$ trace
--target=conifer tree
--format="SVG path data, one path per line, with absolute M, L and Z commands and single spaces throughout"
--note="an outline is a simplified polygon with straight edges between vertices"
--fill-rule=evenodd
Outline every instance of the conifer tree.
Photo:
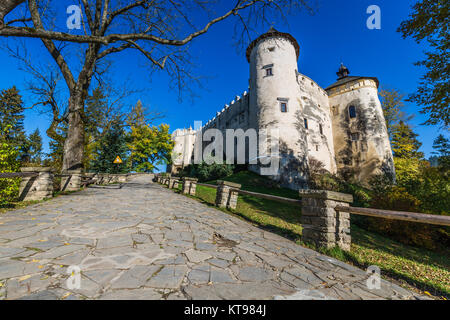
M 422 144 L 422 143 L 417 140 L 418 134 L 414 133 L 410 126 L 403 121 L 399 121 L 399 123 L 393 126 L 392 134 L 392 138 L 391 145 L 394 156 L 400 158 L 413 158 L 420 159 L 425 155 L 421 152 L 419 150 Z
M 118 122 L 114 122 L 112 126 L 102 137 L 98 142 L 94 151 L 94 159 L 90 165 L 90 171 L 105 173 L 125 173 L 127 170 L 126 164 L 128 149 L 127 151 L 126 138 L 124 130 L 119 124 Z M 115 164 L 113 163 L 117 156 L 119 156 L 123 162 L 122 164 Z
M 42 157 L 43 153 L 42 148 L 42 138 L 39 129 L 37 128 L 33 133 L 29 135 L 28 140 L 30 147 L 30 161 L 31 163 L 40 165 L 42 161 Z

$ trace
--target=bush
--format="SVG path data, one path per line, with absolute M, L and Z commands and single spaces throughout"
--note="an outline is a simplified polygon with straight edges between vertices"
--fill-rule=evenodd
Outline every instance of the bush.
M 224 178 L 234 173 L 235 167 L 234 165 L 222 164 L 213 164 L 209 165 L 204 162 L 199 164 L 190 165 L 186 167 L 180 172 L 180 176 L 187 176 L 197 178 L 201 182 L 202 182 Z
M 4 139 L 9 128 L 6 128 L 0 136 L 0 173 L 13 172 L 18 172 L 21 163 L 17 160 L 18 156 L 18 153 L 6 139 Z M 0 179 L 0 206 L 4 206 L 15 200 L 18 195 L 20 179 Z

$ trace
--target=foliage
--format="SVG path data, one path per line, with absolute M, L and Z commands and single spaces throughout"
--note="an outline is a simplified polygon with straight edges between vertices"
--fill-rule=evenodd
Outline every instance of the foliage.
M 27 162 L 27 153 L 28 143 L 23 124 L 24 116 L 24 110 L 22 98 L 17 89 L 13 86 L 12 88 L 0 91 L 0 130 L 4 138 L 8 142 L 19 151 L 17 157 Z
M 406 158 L 423 158 L 423 153 L 418 151 L 422 144 L 422 143 L 417 140 L 418 134 L 414 133 L 410 126 L 403 121 L 398 121 L 400 122 L 392 127 L 392 133 L 391 146 L 393 153 L 395 157 Z
M 93 152 L 94 156 L 94 160 L 91 162 L 90 167 L 91 171 L 105 173 L 123 173 L 127 172 L 126 164 L 128 152 L 126 142 L 126 135 L 124 130 L 118 123 L 114 123 L 110 129 L 104 134 L 96 146 Z M 113 163 L 118 155 L 124 163 L 118 164 Z
M 382 105 L 383 113 L 386 123 L 386 127 L 388 131 L 389 136 L 392 140 L 392 134 L 393 128 L 400 120 L 407 121 L 412 117 L 407 117 L 404 111 L 401 110 L 404 108 L 404 103 L 403 101 L 404 95 L 395 89 L 381 89 L 379 92 L 380 99 Z
M 42 161 L 42 157 L 43 153 L 42 148 L 42 138 L 40 134 L 38 127 L 33 133 L 28 136 L 28 139 L 30 147 L 30 162 L 37 165 L 40 165 Z
M 136 124 L 131 127 L 131 131 L 129 134 L 129 141 L 128 146 L 130 153 L 131 169 L 140 172 L 153 172 L 157 165 L 166 164 L 170 162 L 172 149 L 173 149 L 174 143 L 169 132 L 169 126 L 164 124 L 157 126 L 151 126 L 147 124 Z
M 419 43 L 426 40 L 432 51 L 426 52 L 426 59 L 416 63 L 416 65 L 425 67 L 427 71 L 422 77 L 421 81 L 416 93 L 410 96 L 409 100 L 414 102 L 423 107 L 421 112 L 429 115 L 429 119 L 424 123 L 429 125 L 434 124 L 441 124 L 447 128 L 450 123 L 450 111 L 449 107 L 450 103 L 450 57 L 449 53 L 450 43 L 450 33 L 448 29 L 450 24 L 450 1 L 420 0 L 413 7 L 414 10 L 409 19 L 401 23 L 398 31 L 402 33 L 403 38 L 412 37 Z
M 215 180 L 224 178 L 233 174 L 235 167 L 234 165 L 226 164 L 220 164 L 214 163 L 209 165 L 205 161 L 200 164 L 196 164 L 190 165 L 184 168 L 180 174 L 182 176 L 186 176 L 198 178 L 199 182 L 203 182 L 211 180 Z
M 15 172 L 19 171 L 20 163 L 17 158 L 18 152 L 7 138 L 9 137 L 9 132 L 13 127 L 10 125 L 6 125 L 0 132 L 0 172 L 4 173 L 7 172 Z M 21 179 L 0 179 L 0 206 L 4 206 L 14 200 L 17 196 L 20 180 Z
M 447 170 L 450 169 L 450 141 L 441 134 L 434 140 L 433 145 L 433 149 L 435 149 L 436 150 L 431 152 L 437 156 L 437 164 Z

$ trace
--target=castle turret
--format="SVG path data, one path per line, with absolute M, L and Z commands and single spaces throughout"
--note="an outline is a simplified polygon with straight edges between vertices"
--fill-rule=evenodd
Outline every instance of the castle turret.
M 271 129 L 278 129 L 280 138 L 280 168 L 279 175 L 271 177 L 278 180 L 284 185 L 296 188 L 306 188 L 307 176 L 307 142 L 304 118 L 300 115 L 299 94 L 297 79 L 297 63 L 300 49 L 298 43 L 290 34 L 279 32 L 272 27 L 268 32 L 255 39 L 247 49 L 247 59 L 250 64 L 250 108 L 253 112 L 255 126 L 257 130 L 266 129 L 269 134 Z
M 372 175 L 384 172 L 393 176 L 394 172 L 393 158 L 385 120 L 378 94 L 379 80 L 373 77 L 349 76 L 350 71 L 342 64 L 337 74 L 338 78 L 337 82 L 327 88 L 330 103 L 333 128 L 334 146 L 338 172 L 348 177 L 354 177 L 359 181 L 367 183 Z

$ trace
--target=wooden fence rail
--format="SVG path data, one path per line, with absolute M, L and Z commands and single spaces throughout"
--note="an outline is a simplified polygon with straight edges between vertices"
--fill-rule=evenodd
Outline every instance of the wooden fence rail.
M 253 196 L 259 198 L 281 202 L 293 205 L 300 206 L 302 205 L 302 201 L 298 199 L 294 199 L 277 196 L 266 194 L 265 194 L 243 190 L 236 191 L 240 194 Z
M 394 220 L 399 220 L 406 221 L 429 224 L 445 226 L 450 226 L 450 216 L 437 215 L 417 213 L 411 212 L 405 212 L 385 210 L 378 209 L 364 208 L 353 207 L 337 206 L 334 210 L 345 212 L 352 214 L 382 218 Z

